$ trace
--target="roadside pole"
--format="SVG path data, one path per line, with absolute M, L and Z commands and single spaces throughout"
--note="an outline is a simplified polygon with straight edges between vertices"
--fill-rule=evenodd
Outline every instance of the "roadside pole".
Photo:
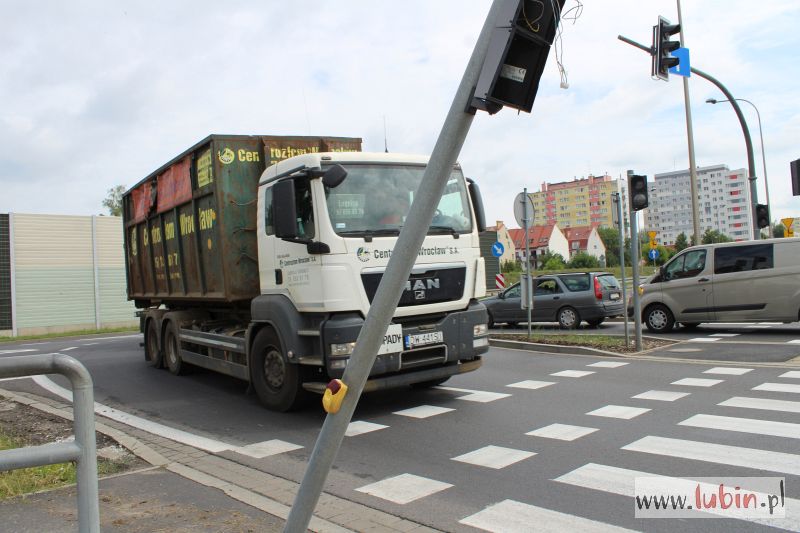
M 523 191 L 524 196 L 523 200 L 524 218 L 523 217 L 526 248 L 526 256 L 525 283 L 523 287 L 524 293 L 521 298 L 525 303 L 527 311 L 527 340 L 530 341 L 531 335 L 531 318 L 532 296 L 532 292 L 530 270 L 531 266 L 530 259 L 530 245 L 529 238 L 530 216 L 528 206 L 529 202 L 528 198 L 527 187 Z
M 616 211 L 618 220 L 619 236 L 619 257 L 621 268 L 622 296 L 625 307 L 624 318 L 625 341 L 626 349 L 629 345 L 629 324 L 627 310 L 627 298 L 625 266 L 624 241 L 624 225 L 622 203 L 621 195 L 618 191 L 617 193 L 612 193 L 612 200 L 616 200 Z
M 474 117 L 470 111 L 472 98 L 488 50 L 490 38 L 502 6 L 502 0 L 493 1 L 432 153 L 408 216 L 359 334 L 355 347 L 342 379 L 349 388 L 338 413 L 327 415 L 283 531 L 291 533 L 301 533 L 306 531 L 328 475 L 342 442 L 386 331 L 394 312 L 445 187 Z
M 637 352 L 642 351 L 641 314 L 639 293 L 638 289 L 639 285 L 639 257 L 640 257 L 638 237 L 638 219 L 637 221 L 638 212 L 630 208 L 629 213 L 631 228 L 631 244 L 632 248 L 631 252 L 633 285 L 633 292 L 632 296 L 633 302 L 633 309 L 635 328 L 635 348 Z M 632 175 L 634 171 L 628 170 L 628 176 Z

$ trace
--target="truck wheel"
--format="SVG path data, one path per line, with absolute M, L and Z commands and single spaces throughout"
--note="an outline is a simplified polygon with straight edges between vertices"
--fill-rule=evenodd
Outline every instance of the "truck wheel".
M 674 317 L 669 309 L 662 304 L 653 304 L 646 309 L 644 319 L 648 330 L 653 333 L 666 333 L 672 330 L 674 323 Z
M 576 309 L 567 306 L 560 309 L 557 316 L 558 322 L 561 329 L 576 329 L 581 322 L 580 316 Z
M 161 368 L 163 364 L 163 355 L 159 345 L 158 339 L 157 328 L 155 319 L 151 319 L 147 323 L 145 331 L 145 348 L 144 355 L 148 365 L 157 368 Z
M 180 354 L 180 345 L 178 332 L 174 321 L 170 320 L 167 325 L 164 337 L 164 359 L 167 367 L 172 374 L 177 375 L 182 375 L 187 373 L 188 365 L 182 361 Z
M 271 410 L 280 411 L 288 411 L 299 407 L 305 398 L 305 392 L 302 388 L 299 366 L 288 362 L 278 336 L 271 328 L 263 328 L 256 336 L 252 346 L 250 374 L 253 386 L 262 404 Z

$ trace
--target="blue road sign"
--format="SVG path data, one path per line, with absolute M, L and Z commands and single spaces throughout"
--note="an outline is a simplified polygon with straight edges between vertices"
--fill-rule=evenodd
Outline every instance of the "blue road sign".
M 504 252 L 504 246 L 498 241 L 499 242 L 495 242 L 492 246 L 492 252 L 493 256 L 498 258 L 502 256 Z
M 649 259 L 653 261 L 654 261 L 659 257 L 659 253 L 658 249 L 651 249 L 648 254 Z
M 679 64 L 669 69 L 669 73 L 686 77 L 690 77 L 690 59 L 689 48 L 682 47 L 673 51 L 671 55 L 679 60 Z

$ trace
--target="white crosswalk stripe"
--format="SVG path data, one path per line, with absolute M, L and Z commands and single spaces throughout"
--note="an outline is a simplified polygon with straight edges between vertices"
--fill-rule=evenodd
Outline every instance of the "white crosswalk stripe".
M 536 455 L 537 453 L 491 445 L 453 458 L 451 460 L 494 469 L 501 469 Z
M 608 405 L 587 413 L 586 415 L 610 418 L 631 419 L 650 411 L 652 409 L 626 406 L 612 405 Z
M 731 417 L 702 414 L 698 414 L 678 423 L 678 425 L 747 433 L 781 437 L 800 439 L 800 424 L 765 420 Z
M 647 436 L 621 448 L 624 450 L 635 451 L 657 455 L 709 462 L 789 474 L 800 475 L 800 455 L 704 442 L 653 436 Z
M 788 412 L 793 413 L 800 413 L 800 402 L 794 401 L 757 398 L 742 397 L 734 397 L 717 404 L 722 406 L 764 410 Z
M 512 500 L 504 500 L 458 522 L 462 524 L 491 532 L 516 533 L 527 533 L 534 530 L 541 533 L 560 533 L 566 531 L 579 531 L 588 533 L 619 532 L 626 532 L 630 530 L 572 515 L 546 509 Z
M 723 367 L 715 367 L 702 372 L 705 374 L 730 375 L 743 375 L 752 371 L 752 368 Z
M 752 388 L 752 390 L 762 391 L 777 392 L 782 392 L 795 393 L 800 394 L 800 384 L 771 383 L 765 383 Z
M 718 384 L 723 382 L 725 380 L 721 380 L 698 378 L 686 378 L 670 383 L 673 385 L 685 386 L 704 387 L 710 387 Z
M 356 489 L 357 491 L 399 504 L 406 504 L 449 488 L 453 486 L 452 484 L 406 473 L 379 481 Z
M 588 367 L 601 368 L 616 368 L 624 366 L 630 364 L 626 362 L 604 361 L 600 362 L 593 363 L 587 365 Z
M 795 379 L 800 379 L 800 371 L 789 371 L 782 374 L 778 377 L 780 378 Z
M 648 472 L 627 469 L 593 463 L 589 463 L 557 478 L 554 481 L 574 486 L 633 498 L 635 494 L 634 489 L 636 477 L 663 477 L 665 481 L 675 479 Z M 800 499 L 786 498 L 786 518 L 764 519 L 752 519 L 738 518 L 736 519 L 785 529 L 791 531 L 800 531 Z M 708 512 L 722 516 L 728 516 L 721 510 L 715 513 L 710 510 Z
M 597 431 L 597 428 L 593 428 L 555 423 L 526 433 L 526 435 L 568 441 L 572 441 Z
M 690 395 L 690 393 L 669 391 L 651 390 L 631 397 L 634 399 L 639 399 L 671 402 Z
M 533 390 L 543 388 L 552 385 L 556 384 L 556 382 L 552 382 L 531 380 L 526 380 L 508 385 L 506 387 L 528 389 Z

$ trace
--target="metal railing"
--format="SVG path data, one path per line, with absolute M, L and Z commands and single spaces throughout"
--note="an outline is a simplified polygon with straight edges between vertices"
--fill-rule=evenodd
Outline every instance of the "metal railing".
M 61 374 L 68 378 L 72 385 L 75 441 L 71 442 L 64 442 L 0 451 L 0 471 L 10 470 L 75 461 L 77 474 L 78 520 L 80 533 L 99 533 L 99 512 L 93 388 L 91 376 L 85 367 L 77 360 L 69 356 L 61 354 L 41 354 L 0 358 L 0 378 L 22 377 L 43 374 Z

